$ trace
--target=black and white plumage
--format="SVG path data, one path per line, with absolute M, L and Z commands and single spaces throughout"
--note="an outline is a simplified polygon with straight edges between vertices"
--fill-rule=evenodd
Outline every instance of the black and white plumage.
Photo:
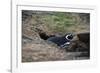
M 73 35 L 71 34 L 67 34 L 65 35 L 60 37 L 56 37 L 58 36 L 48 38 L 47 40 L 52 42 L 63 48 L 64 48 L 64 47 L 69 45 L 71 40 L 73 39 Z

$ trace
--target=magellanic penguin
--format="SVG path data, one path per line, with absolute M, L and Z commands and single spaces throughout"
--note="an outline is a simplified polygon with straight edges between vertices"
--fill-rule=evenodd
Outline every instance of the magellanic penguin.
M 58 36 L 48 38 L 47 40 L 52 42 L 63 48 L 64 47 L 70 44 L 70 42 L 73 38 L 73 34 L 69 33 L 70 34 L 67 34 L 63 36 L 57 37 Z

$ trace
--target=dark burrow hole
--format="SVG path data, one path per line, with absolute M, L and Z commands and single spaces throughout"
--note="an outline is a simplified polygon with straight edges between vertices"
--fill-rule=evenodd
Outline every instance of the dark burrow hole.
M 44 33 L 39 33 L 40 38 L 44 40 L 47 40 L 49 37 Z
M 40 38 L 44 40 L 46 40 L 51 37 L 54 37 L 56 35 L 47 35 L 46 33 L 42 32 L 43 33 L 39 33 Z

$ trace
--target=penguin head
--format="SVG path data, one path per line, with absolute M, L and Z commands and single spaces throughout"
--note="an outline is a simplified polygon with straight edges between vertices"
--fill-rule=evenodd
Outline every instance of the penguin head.
M 70 41 L 71 40 L 73 39 L 73 35 L 71 34 L 67 34 L 65 37 L 66 39 Z

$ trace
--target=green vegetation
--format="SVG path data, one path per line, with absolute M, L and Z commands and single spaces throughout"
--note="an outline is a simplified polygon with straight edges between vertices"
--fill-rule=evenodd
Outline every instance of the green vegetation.
M 64 12 L 53 12 L 39 11 L 29 11 L 29 13 L 32 12 L 32 17 L 33 23 L 32 21 L 33 26 L 33 32 L 35 28 L 34 27 L 37 27 L 41 29 L 48 30 L 46 31 L 51 31 L 53 33 L 61 33 L 72 32 L 85 31 L 83 30 L 88 31 L 89 31 L 89 14 L 87 13 L 78 13 Z

